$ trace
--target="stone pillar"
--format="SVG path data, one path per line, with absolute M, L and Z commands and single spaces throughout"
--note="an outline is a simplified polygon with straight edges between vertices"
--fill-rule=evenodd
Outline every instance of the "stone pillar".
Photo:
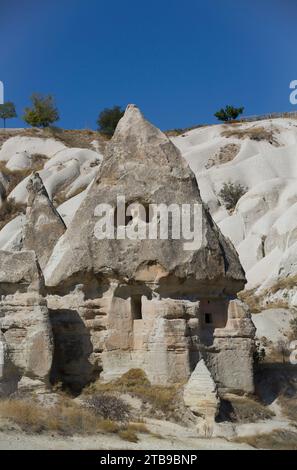
M 214 330 L 214 342 L 210 352 L 207 355 L 207 363 L 218 386 L 220 392 L 249 393 L 254 393 L 253 360 L 254 342 L 255 328 L 251 316 L 246 305 L 237 299 L 230 301 L 228 311 L 228 320 L 225 328 Z
M 4 396 L 23 388 L 30 390 L 45 390 L 48 384 L 52 362 L 53 350 L 53 340 L 46 300 L 41 294 L 43 281 L 34 251 L 12 252 L 0 251 L 0 327 L 1 331 L 0 344 L 0 391 Z
M 185 387 L 183 396 L 185 405 L 197 416 L 197 429 L 200 436 L 207 437 L 211 437 L 213 430 L 216 415 L 217 415 L 219 407 L 219 400 L 217 392 L 217 387 L 203 359 L 201 359 L 196 366 L 190 377 L 190 378 Z

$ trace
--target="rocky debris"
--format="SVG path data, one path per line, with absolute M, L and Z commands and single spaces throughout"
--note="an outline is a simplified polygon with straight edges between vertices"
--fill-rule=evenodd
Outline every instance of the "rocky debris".
M 238 153 L 240 149 L 240 145 L 234 143 L 230 143 L 223 146 L 211 157 L 209 159 L 205 166 L 206 169 L 226 163 L 233 160 L 236 156 Z
M 53 205 L 43 184 L 42 180 L 37 172 L 28 180 L 27 189 L 29 195 L 26 216 L 26 222 L 23 229 L 23 250 L 34 250 L 38 259 L 39 264 L 43 270 L 46 265 L 48 260 L 58 240 L 67 229 L 61 217 Z
M 197 416 L 197 427 L 199 434 L 205 437 L 211 437 L 213 430 L 213 426 L 215 418 L 218 412 L 220 400 L 219 401 L 216 385 L 203 359 L 201 359 L 197 364 L 188 381 L 184 389 L 183 397 L 185 405 Z
M 52 333 L 46 301 L 42 294 L 44 284 L 34 251 L 10 252 L 0 251 L 0 328 L 1 332 L 0 343 L 0 361 L 2 361 L 0 379 L 0 395 L 6 395 L 22 388 L 33 390 L 38 389 L 39 391 L 47 387 L 52 363 L 53 345 Z

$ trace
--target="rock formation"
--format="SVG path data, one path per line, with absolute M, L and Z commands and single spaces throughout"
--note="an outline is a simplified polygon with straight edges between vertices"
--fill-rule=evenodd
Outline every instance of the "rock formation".
M 198 432 L 206 437 L 208 437 L 212 435 L 214 421 L 219 409 L 219 400 L 216 385 L 203 359 L 200 359 L 191 375 L 189 380 L 185 387 L 183 396 L 185 405 L 198 417 Z
M 125 196 L 126 205 L 138 202 L 145 206 L 152 204 L 164 204 L 168 206 L 172 204 L 202 204 L 195 177 L 177 149 L 163 133 L 144 119 L 137 107 L 130 105 L 127 109 L 125 115 L 120 121 L 113 137 L 107 149 L 104 161 L 92 186 L 63 238 L 55 248 L 52 260 L 45 271 L 48 285 L 57 285 L 73 275 L 87 270 L 101 275 L 107 270 L 119 277 L 126 277 L 129 281 L 140 280 L 149 271 L 159 271 L 160 276 L 169 279 L 187 279 L 185 289 L 208 279 L 216 286 L 218 291 L 224 288 L 232 295 L 244 286 L 245 278 L 235 250 L 230 242 L 223 237 L 204 206 L 199 228 L 203 234 L 199 249 L 185 251 L 184 247 L 185 239 L 157 240 L 117 240 L 98 240 L 94 235 L 97 219 L 95 209 L 101 203 L 116 207 L 118 196 Z
M 58 240 L 66 230 L 65 224 L 53 205 L 49 197 L 45 187 L 37 171 L 29 180 L 27 185 L 28 199 L 26 217 L 26 222 L 23 231 L 23 250 L 34 250 L 37 256 L 39 264 L 42 269 L 46 266 L 48 260 Z
M 1 328 L 0 347 L 1 385 L 3 394 L 18 388 L 45 388 L 48 382 L 62 382 L 78 392 L 92 380 L 114 380 L 133 367 L 143 369 L 152 383 L 161 384 L 188 382 L 184 394 L 185 403 L 199 418 L 198 426 L 203 435 L 210 435 L 218 404 L 218 395 L 227 392 L 253 392 L 253 345 L 254 329 L 249 313 L 236 297 L 245 284 L 245 275 L 233 244 L 223 236 L 201 199 L 195 177 L 178 150 L 162 132 L 145 120 L 138 108 L 129 105 L 106 149 L 105 159 L 66 231 L 65 224 L 53 206 L 39 175 L 35 173 L 26 186 L 29 194 L 25 228 L 23 232 L 23 251 L 18 253 L 0 252 L 0 322 Z M 44 287 L 40 266 L 46 278 Z
M 251 391 L 253 387 L 252 348 L 253 329 L 241 335 L 241 322 L 232 325 L 232 333 L 216 337 L 217 332 L 224 332 L 233 311 L 232 302 L 245 283 L 245 276 L 236 252 L 229 240 L 224 238 L 202 202 L 195 178 L 177 149 L 165 135 L 145 120 L 137 108 L 130 104 L 105 152 L 105 158 L 97 176 L 66 232 L 59 240 L 45 269 L 46 285 L 55 294 L 49 300 L 49 307 L 61 345 L 68 341 L 63 322 L 80 320 L 87 330 L 90 343 L 80 349 L 78 364 L 88 363 L 89 378 L 97 374 L 105 380 L 114 379 L 132 367 L 142 368 L 153 383 L 181 382 L 188 379 L 200 358 L 204 357 L 206 363 L 222 390 L 227 388 Z M 185 249 L 186 238 L 152 239 L 97 239 L 96 230 L 99 215 L 98 204 L 108 204 L 118 211 L 118 196 L 125 197 L 125 209 L 131 204 L 140 204 L 146 209 L 152 204 L 178 205 L 187 204 L 199 204 L 201 208 L 197 230 L 201 232 L 200 240 L 189 249 Z M 233 384 L 232 373 L 221 369 L 225 355 L 229 358 L 230 341 L 235 338 L 237 352 L 242 354 L 245 368 L 237 373 Z M 60 351 L 60 363 L 68 370 L 67 381 L 76 381 L 81 374 L 74 366 L 70 367 L 64 353 Z M 154 220 L 154 214 L 146 211 L 137 218 L 148 229 Z M 115 210 L 113 222 L 116 228 L 131 228 L 131 217 L 119 222 Z M 169 233 L 173 234 L 174 224 L 169 217 Z M 251 324 L 250 317 L 246 313 L 245 322 Z M 81 286 L 79 296 L 75 291 L 77 285 Z M 69 302 L 67 314 L 65 318 L 65 303 Z
M 45 298 L 43 296 L 44 288 L 42 276 L 36 258 L 34 251 L 12 252 L 0 251 L 0 328 L 1 332 L 0 341 L 0 395 L 6 395 L 20 389 L 39 390 L 44 390 L 48 384 L 50 370 L 52 362 L 53 346 L 52 332 Z

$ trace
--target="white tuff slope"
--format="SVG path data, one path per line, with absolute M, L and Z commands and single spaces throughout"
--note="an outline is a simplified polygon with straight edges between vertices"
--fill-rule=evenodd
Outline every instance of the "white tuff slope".
M 195 129 L 173 139 L 174 144 L 178 146 L 196 175 L 202 198 L 209 206 L 212 215 L 225 235 L 231 239 L 237 249 L 243 266 L 247 273 L 248 284 L 246 288 L 269 287 L 280 277 L 295 275 L 297 271 L 297 119 L 277 119 L 232 125 L 218 125 Z M 243 184 L 249 191 L 239 200 L 233 214 L 228 213 L 217 196 L 224 183 L 230 182 Z M 272 143 L 267 140 L 255 140 L 246 135 L 239 138 L 235 136 L 225 137 L 223 131 L 236 131 L 253 133 L 256 139 L 260 127 L 273 137 Z M 217 156 L 220 151 L 224 154 L 224 148 L 228 144 L 234 144 L 236 151 L 233 159 L 219 164 Z
M 238 251 L 242 263 L 247 273 L 248 284 L 246 288 L 267 287 L 275 283 L 277 279 L 297 274 L 297 119 L 280 118 L 271 120 L 231 125 L 217 125 L 194 129 L 172 139 L 183 155 L 196 175 L 203 200 L 207 203 L 214 218 L 224 234 L 231 239 Z M 74 148 L 68 148 L 63 144 L 53 139 L 15 136 L 7 140 L 0 149 L 0 161 L 12 170 L 19 164 L 20 168 L 30 167 L 30 155 L 41 154 L 46 157 L 44 166 L 40 173 L 47 190 L 51 197 L 62 191 L 66 202 L 58 209 L 68 225 L 85 195 L 82 191 L 89 185 L 98 170 L 102 157 L 98 151 Z M 224 182 L 230 181 L 249 187 L 248 191 L 239 201 L 233 214 L 228 213 L 219 199 L 218 194 Z M 0 231 L 0 249 L 11 247 L 22 225 L 22 218 L 18 218 Z M 27 182 L 26 177 L 12 192 L 9 196 L 19 202 L 25 202 L 27 196 L 25 187 Z M 256 133 L 258 128 L 263 128 L 272 139 L 260 140 Z M 246 133 L 241 138 L 221 135 L 227 130 Z M 258 140 L 248 137 L 247 133 L 256 134 Z M 297 294 L 289 298 L 297 304 Z
M 86 189 L 92 181 L 96 174 L 103 158 L 97 145 L 97 150 L 82 148 L 70 148 L 53 138 L 32 137 L 16 135 L 5 141 L 0 149 L 0 164 L 10 171 L 15 172 L 26 170 L 27 174 L 34 170 L 34 155 L 42 156 L 40 174 L 50 197 L 61 196 L 63 202 L 58 209 L 66 224 L 69 224 L 85 194 Z M 14 249 L 18 244 L 24 222 L 24 217 L 18 216 L 4 227 L 0 232 L 0 249 Z M 14 199 L 18 203 L 25 203 L 28 197 L 26 186 L 30 176 L 24 176 L 22 181 L 7 195 L 8 200 Z M 0 184 L 2 179 L 0 169 Z M 2 202 L 0 196 L 0 208 Z

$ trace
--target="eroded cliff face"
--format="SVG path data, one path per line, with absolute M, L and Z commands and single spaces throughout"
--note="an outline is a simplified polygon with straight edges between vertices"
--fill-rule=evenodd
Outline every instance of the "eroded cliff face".
M 233 294 L 244 286 L 245 277 L 237 255 L 231 243 L 223 237 L 202 202 L 195 178 L 179 151 L 163 133 L 145 120 L 138 108 L 130 104 L 120 122 L 112 139 L 106 150 L 105 159 L 94 182 L 67 231 L 57 244 L 45 270 L 46 283 L 50 286 L 56 286 L 74 275 L 86 271 L 117 278 L 123 278 L 129 281 L 140 280 L 142 271 L 155 265 L 159 275 L 164 278 L 176 278 L 181 280 L 188 292 L 198 288 L 201 282 L 216 284 L 220 289 Z M 139 203 L 146 207 L 152 204 L 163 204 L 168 207 L 173 204 L 193 206 L 198 203 L 202 208 L 196 230 L 200 232 L 199 243 L 194 244 L 192 249 L 184 250 L 184 244 L 189 241 L 182 235 L 179 240 L 169 235 L 170 240 L 161 238 L 155 239 L 96 239 L 96 224 L 99 218 L 96 208 L 101 204 L 107 204 L 116 209 L 118 196 L 124 197 L 127 205 L 133 203 Z M 175 229 L 169 219 L 169 234 Z M 148 226 L 153 221 L 146 220 Z
M 245 284 L 245 275 L 233 245 L 221 233 L 202 202 L 195 178 L 176 148 L 164 134 L 146 121 L 136 106 L 129 106 L 106 150 L 105 159 L 94 181 L 68 229 L 56 212 L 38 175 L 33 176 L 28 187 L 29 197 L 24 234 L 23 252 L 0 252 L 0 292 L 3 297 L 0 307 L 1 341 L 3 354 L 2 388 L 8 390 L 24 386 L 46 387 L 48 383 L 61 382 L 78 392 L 87 384 L 94 380 L 113 380 L 132 368 L 143 369 L 153 384 L 184 383 L 190 379 L 193 385 L 201 376 L 201 386 L 193 399 L 198 410 L 203 408 L 203 393 L 208 394 L 210 415 L 216 416 L 217 394 L 227 391 L 253 392 L 253 342 L 254 330 L 249 313 L 235 297 Z M 124 196 L 127 204 L 138 203 L 145 208 L 152 204 L 200 205 L 197 229 L 201 235 L 190 250 L 183 247 L 189 240 L 182 236 L 178 239 L 170 236 L 166 239 L 97 239 L 98 204 L 108 204 L 115 208 L 119 195 Z M 147 229 L 153 221 L 145 214 L 141 221 Z M 169 217 L 169 234 L 176 228 Z M 132 223 L 129 218 L 123 223 L 126 228 Z M 16 262 L 18 267 L 15 275 L 12 267 Z M 45 287 L 42 275 L 39 264 L 45 275 Z
M 16 253 L 0 251 L 0 264 L 1 268 L 0 277 L 0 328 L 1 332 L 0 341 L 0 395 L 6 395 L 19 390 L 44 391 L 49 384 L 49 377 L 52 364 L 53 346 L 52 331 L 46 301 L 44 297 L 44 285 L 40 269 L 38 265 L 34 251 L 25 251 Z
M 146 121 L 136 106 L 129 106 L 106 151 L 105 159 L 95 180 L 69 228 L 57 243 L 45 269 L 49 308 L 56 343 L 52 379 L 65 381 L 69 385 L 79 388 L 93 379 L 113 380 L 132 368 L 142 368 L 152 383 L 161 384 L 186 382 L 200 359 L 204 359 L 220 390 L 231 389 L 249 392 L 253 390 L 253 329 L 250 316 L 235 298 L 238 291 L 244 286 L 245 277 L 236 252 L 229 240 L 224 238 L 201 200 L 195 178 L 176 148 L 163 133 Z M 95 235 L 96 225 L 96 209 L 100 203 L 116 207 L 118 196 L 124 196 L 127 204 L 138 202 L 145 207 L 151 204 L 200 204 L 202 208 L 199 219 L 200 243 L 191 250 L 184 250 L 185 239 L 108 239 L 98 240 Z M 141 220 L 148 227 L 152 221 L 149 216 Z M 238 362 L 234 361 L 236 354 L 242 357 Z M 228 370 L 234 366 L 234 374 Z M 243 327 L 245 322 L 249 329 Z
M 28 199 L 26 217 L 26 222 L 23 229 L 23 239 L 22 246 L 23 250 L 34 250 L 38 259 L 38 263 L 43 271 L 58 240 L 67 229 L 61 217 L 55 208 L 38 173 L 34 173 L 30 178 L 27 185 Z

